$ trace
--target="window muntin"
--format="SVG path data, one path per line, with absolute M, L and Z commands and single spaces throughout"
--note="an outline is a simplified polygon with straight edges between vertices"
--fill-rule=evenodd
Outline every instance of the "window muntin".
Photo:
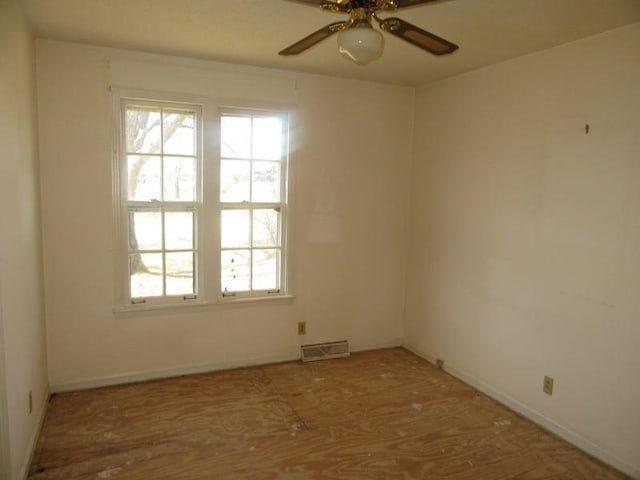
M 249 296 L 277 294 L 283 289 L 284 231 L 284 217 L 286 193 L 285 185 L 287 152 L 287 115 L 275 112 L 223 111 L 221 115 L 220 174 L 221 289 L 223 296 Z
M 123 101 L 122 108 L 123 116 L 124 146 L 122 155 L 126 164 L 126 177 L 124 192 L 127 217 L 128 253 L 128 295 L 133 303 L 181 298 L 192 299 L 198 295 L 197 283 L 198 273 L 197 222 L 200 204 L 199 180 L 200 151 L 199 144 L 201 116 L 198 108 L 194 106 L 179 106 L 157 102 Z

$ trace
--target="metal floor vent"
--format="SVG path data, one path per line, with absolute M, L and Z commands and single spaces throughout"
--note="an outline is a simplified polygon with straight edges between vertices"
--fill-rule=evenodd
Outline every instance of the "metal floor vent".
M 301 345 L 301 358 L 303 362 L 307 362 L 328 359 L 346 357 L 350 356 L 348 343 L 346 340 L 340 341 L 326 343 L 307 345 Z

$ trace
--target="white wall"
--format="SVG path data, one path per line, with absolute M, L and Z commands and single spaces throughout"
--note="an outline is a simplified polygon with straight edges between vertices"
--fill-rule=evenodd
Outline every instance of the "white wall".
M 406 250 L 408 237 L 410 166 L 414 91 L 407 88 L 149 55 L 50 41 L 38 40 L 37 53 L 45 272 L 50 381 L 54 390 L 200 368 L 217 368 L 298 357 L 300 343 L 348 339 L 355 350 L 401 344 Z M 194 91 L 199 94 L 297 103 L 293 135 L 294 251 L 295 300 L 220 308 L 206 307 L 115 316 L 112 221 L 109 84 L 121 87 L 144 87 L 164 91 Z M 296 322 L 307 321 L 307 336 L 296 336 Z
M 405 343 L 429 358 L 442 358 L 451 371 L 546 425 L 593 453 L 640 479 L 640 187 L 640 24 L 614 31 L 425 86 L 417 92 L 412 198 L 412 226 L 407 283 Z M 555 377 L 554 396 L 542 394 L 543 375 Z
M 636 25 L 419 88 L 413 124 L 414 90 L 354 81 L 150 55 L 43 40 L 37 42 L 38 81 L 46 298 L 50 380 L 55 389 L 64 389 L 199 369 L 218 368 L 297 357 L 299 344 L 347 338 L 356 350 L 404 343 L 429 358 L 444 358 L 446 368 L 625 471 L 639 476 L 640 402 L 638 335 L 640 331 L 640 189 L 639 139 L 640 27 Z M 297 104 L 293 155 L 295 300 L 254 305 L 183 309 L 114 316 L 114 245 L 112 227 L 109 85 L 236 97 Z M 553 397 L 540 392 L 544 374 L 556 378 Z M 295 324 L 302 319 L 308 322 L 308 336 L 297 337 Z M 409 268 L 404 266 L 409 244 Z
M 0 442 L 0 479 L 21 479 L 35 443 L 40 420 L 43 413 L 48 392 L 42 289 L 41 247 L 36 136 L 35 58 L 33 42 L 18 3 L 12 0 L 0 0 L 0 177 Z M 33 396 L 33 411 L 29 413 L 29 391 Z

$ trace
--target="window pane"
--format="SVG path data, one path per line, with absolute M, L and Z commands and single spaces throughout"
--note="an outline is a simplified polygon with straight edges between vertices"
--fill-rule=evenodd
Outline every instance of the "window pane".
M 161 149 L 161 142 L 160 111 L 141 107 L 128 107 L 126 111 L 125 128 L 126 148 L 128 153 L 160 153 Z
M 236 202 L 249 201 L 250 193 L 250 165 L 249 161 L 228 160 L 222 160 L 220 171 L 220 200 L 223 202 Z
M 253 169 L 252 202 L 280 202 L 280 162 L 253 162 Z
M 272 208 L 273 209 L 258 209 L 253 211 L 253 247 L 275 247 L 280 246 L 280 216 L 279 212 Z
M 161 213 L 159 209 L 154 211 L 129 211 L 129 248 L 131 252 L 154 250 L 160 250 L 162 247 L 162 232 Z
M 250 214 L 249 210 L 223 210 L 221 213 L 221 244 L 222 248 L 227 248 L 250 247 Z
M 224 158 L 242 158 L 246 159 L 250 158 L 251 150 L 251 120 L 249 117 L 223 116 L 221 119 L 221 156 Z
M 250 291 L 250 268 L 251 250 L 230 250 L 221 252 L 221 283 L 223 292 L 229 292 Z
M 163 296 L 163 275 L 162 254 L 130 254 L 130 291 L 131 298 Z
M 167 211 L 165 214 L 165 248 L 168 250 L 190 250 L 194 248 L 194 213 L 190 211 Z
M 193 252 L 175 252 L 166 254 L 166 295 L 177 295 L 194 294 L 194 256 Z
M 176 111 L 178 112 L 165 111 L 163 116 L 164 154 L 191 155 L 195 155 L 195 150 L 196 139 L 195 130 L 195 114 L 192 112 Z
M 252 288 L 255 290 L 270 290 L 279 288 L 279 279 L 278 270 L 280 251 L 277 249 L 264 249 L 262 250 L 253 250 L 253 277 Z
M 196 163 L 194 158 L 174 157 L 164 157 L 164 200 L 169 201 L 191 201 L 195 200 L 196 190 Z
M 150 156 L 128 155 L 128 174 L 127 195 L 129 200 L 140 201 L 161 200 L 161 170 L 160 157 L 156 156 Z
M 280 160 L 281 156 L 282 142 L 282 131 L 280 118 L 276 117 L 256 117 L 253 123 L 253 149 L 252 156 L 254 159 L 273 160 Z

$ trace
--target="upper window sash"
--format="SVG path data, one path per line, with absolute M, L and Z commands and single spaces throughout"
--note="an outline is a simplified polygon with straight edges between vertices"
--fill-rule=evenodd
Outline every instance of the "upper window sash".
M 200 106 L 128 99 L 121 99 L 121 189 L 124 202 L 178 202 L 193 203 L 201 201 L 202 136 L 202 114 Z

